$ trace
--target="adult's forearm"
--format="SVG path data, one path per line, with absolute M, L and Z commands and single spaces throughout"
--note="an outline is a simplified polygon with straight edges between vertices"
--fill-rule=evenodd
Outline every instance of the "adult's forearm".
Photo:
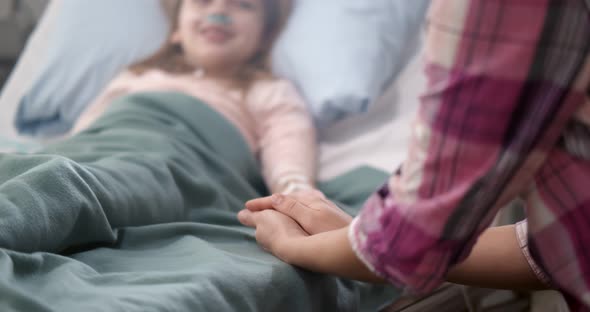
M 485 231 L 479 238 L 472 251 L 466 260 L 450 269 L 447 275 L 447 281 L 455 283 L 490 288 L 522 290 L 532 290 L 545 289 L 548 287 L 540 282 L 530 267 L 520 248 L 518 243 L 514 225 L 491 228 Z
M 384 283 L 384 280 L 380 278 L 370 271 L 358 258 L 352 248 L 348 238 L 348 227 L 342 229 L 318 234 L 303 238 L 298 242 L 293 244 L 294 246 L 291 252 L 287 252 L 286 261 L 294 265 L 316 272 L 334 275 L 342 277 L 366 282 L 377 283 Z
M 454 283 L 489 288 L 523 290 L 535 290 L 548 288 L 536 276 L 530 267 L 519 246 L 515 232 L 514 225 L 502 227 L 490 228 L 482 234 L 466 260 L 450 269 L 447 275 L 447 281 Z M 292 264 L 315 272 L 334 275 L 355 280 L 376 283 L 384 283 L 385 281 L 369 270 L 354 252 L 348 239 L 348 227 L 342 229 L 310 236 L 295 241 L 288 250 L 278 251 L 284 260 Z

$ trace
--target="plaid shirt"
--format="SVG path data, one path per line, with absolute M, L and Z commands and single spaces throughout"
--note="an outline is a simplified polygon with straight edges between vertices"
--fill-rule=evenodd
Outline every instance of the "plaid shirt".
M 516 198 L 522 198 L 527 203 L 528 229 L 523 245 L 540 277 L 546 275 L 550 283 L 564 291 L 582 309 L 590 307 L 590 105 L 588 98 L 590 78 L 590 0 L 436 0 L 431 7 L 425 60 L 428 86 L 414 123 L 408 158 L 400 170 L 366 205 L 351 227 L 350 240 L 358 256 L 375 272 L 395 284 L 416 292 L 428 292 L 441 284 L 449 268 L 467 257 L 480 234 L 489 226 L 500 208 Z

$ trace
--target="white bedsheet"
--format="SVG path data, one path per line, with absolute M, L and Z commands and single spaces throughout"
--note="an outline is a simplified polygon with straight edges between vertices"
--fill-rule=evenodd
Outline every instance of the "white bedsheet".
M 408 141 L 411 133 L 411 125 L 419 103 L 419 97 L 422 93 L 426 85 L 426 80 L 422 70 L 422 50 L 412 57 L 397 79 L 369 113 L 343 122 L 334 126 L 322 133 L 320 145 L 320 180 L 324 180 L 359 166 L 368 165 L 390 172 L 395 171 L 405 159 Z

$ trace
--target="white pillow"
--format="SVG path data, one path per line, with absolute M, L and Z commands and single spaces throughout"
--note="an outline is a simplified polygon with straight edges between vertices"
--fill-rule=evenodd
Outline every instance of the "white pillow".
M 324 127 L 352 115 L 367 111 L 369 106 L 379 97 L 408 59 L 409 49 L 414 48 L 418 30 L 424 19 L 430 0 L 298 0 L 291 19 L 274 52 L 273 63 L 275 71 L 280 75 L 295 82 L 305 96 L 318 125 Z
M 169 31 L 168 20 L 159 0 L 52 0 L 47 12 L 54 15 L 51 26 L 41 22 L 40 27 L 50 27 L 45 44 L 38 52 L 42 52 L 44 61 L 41 66 L 36 67 L 30 78 L 31 83 L 21 98 L 14 122 L 20 133 L 41 137 L 60 135 L 69 130 L 79 116 L 111 79 L 128 66 L 154 53 L 165 40 Z M 28 52 L 39 38 L 33 37 L 28 46 L 24 55 L 28 56 Z M 24 57 L 18 63 L 31 62 L 35 60 Z

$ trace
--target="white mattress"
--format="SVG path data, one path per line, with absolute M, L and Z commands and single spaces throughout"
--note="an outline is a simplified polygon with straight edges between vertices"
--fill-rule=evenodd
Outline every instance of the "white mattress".
M 320 166 L 319 179 L 324 180 L 359 166 L 368 165 L 391 172 L 400 165 L 405 155 L 411 120 L 418 105 L 418 98 L 425 85 L 425 80 L 421 72 L 421 57 L 419 53 L 414 55 L 400 75 L 381 99 L 373 107 L 369 113 L 340 123 L 320 132 Z M 58 1 L 54 1 L 50 6 L 34 33 L 11 78 L 0 96 L 0 152 L 15 151 L 36 142 L 17 135 L 13 122 L 19 99 L 30 83 L 33 70 L 42 64 L 44 60 L 43 47 L 46 43 L 47 33 L 51 31 Z

